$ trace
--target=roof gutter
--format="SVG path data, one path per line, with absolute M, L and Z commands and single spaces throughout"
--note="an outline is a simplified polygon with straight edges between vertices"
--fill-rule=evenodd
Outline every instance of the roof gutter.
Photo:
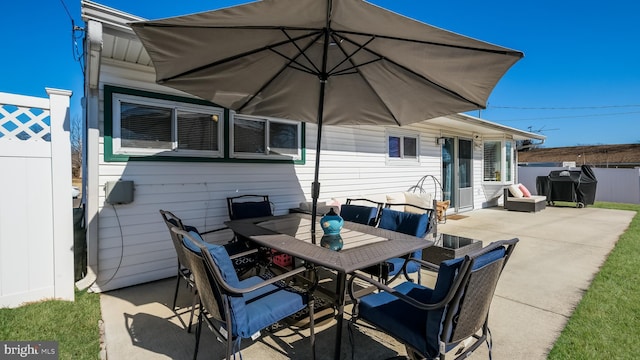
M 454 114 L 447 116 L 456 120 L 487 128 L 493 129 L 498 131 L 510 133 L 514 136 L 524 139 L 538 140 L 542 142 L 536 144 L 538 145 L 543 144 L 546 139 L 546 136 L 537 133 L 531 132 L 526 131 L 492 122 L 468 115 L 459 113 L 460 114 Z
M 86 240 L 87 244 L 87 263 L 86 276 L 75 284 L 77 288 L 84 289 L 94 285 L 98 277 L 98 244 L 99 179 L 98 174 L 99 154 L 99 96 L 100 68 L 103 44 L 103 27 L 101 22 L 85 18 L 86 28 L 84 43 L 85 69 L 83 108 L 84 125 L 83 142 L 83 201 L 85 208 Z
M 86 20 L 93 20 L 99 22 L 107 29 L 109 33 L 117 36 L 126 38 L 137 39 L 137 37 L 131 28 L 127 23 L 147 20 L 144 18 L 139 17 L 87 0 L 82 0 L 81 2 L 82 14 L 82 18 Z

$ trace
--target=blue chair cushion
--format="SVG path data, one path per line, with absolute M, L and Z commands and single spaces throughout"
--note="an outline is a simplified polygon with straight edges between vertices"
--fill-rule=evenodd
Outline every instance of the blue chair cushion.
M 378 227 L 381 228 L 419 237 L 423 237 L 427 234 L 429 225 L 429 213 L 422 214 L 418 214 L 393 210 L 386 208 L 381 210 L 382 211 Z
M 358 205 L 349 204 L 341 205 L 340 211 L 340 215 L 344 220 L 367 225 L 374 225 L 375 220 L 377 216 L 377 208 L 373 207 Z
M 408 311 L 407 303 L 386 292 L 379 292 L 362 297 L 359 306 L 359 316 L 380 329 L 395 336 L 402 342 L 410 345 L 419 351 L 426 348 L 426 336 L 427 312 L 416 309 Z M 432 296 L 432 289 L 410 282 L 404 282 L 393 288 L 398 292 L 411 297 L 421 302 L 429 302 Z
M 211 255 L 214 261 L 218 267 L 223 278 L 231 287 L 238 287 L 240 283 L 235 270 L 234 266 L 225 247 L 220 245 L 206 243 L 198 233 L 194 231 L 190 231 L 189 234 L 198 242 L 206 247 Z M 184 242 L 187 247 L 197 253 L 200 253 L 200 247 L 192 242 L 188 237 L 184 237 Z
M 399 232 L 419 237 L 424 237 L 429 229 L 429 213 L 418 214 L 393 210 L 385 208 L 383 209 L 378 227 L 385 229 Z M 400 271 L 405 259 L 403 258 L 393 258 L 387 260 L 389 268 L 389 276 L 394 276 Z M 417 272 L 420 267 L 419 263 L 412 262 L 407 265 L 407 272 L 412 273 Z M 422 259 L 422 250 L 417 250 L 410 256 L 418 259 Z
M 257 332 L 274 323 L 303 309 L 307 302 L 306 296 L 286 290 L 275 285 L 268 285 L 254 291 L 238 296 L 228 296 L 231 308 L 232 334 L 247 339 Z M 255 276 L 239 281 L 231 260 L 224 246 L 206 243 L 197 232 L 193 231 L 189 233 L 195 240 L 204 244 L 209 251 L 224 280 L 229 286 L 240 289 L 249 287 L 264 281 L 262 278 Z M 184 237 L 184 243 L 190 249 L 200 254 L 200 248 L 188 238 Z
M 296 293 L 274 285 L 268 285 L 257 290 L 244 294 L 243 297 L 245 304 L 245 316 L 235 318 L 236 322 L 234 325 L 234 333 L 244 338 L 248 338 L 257 332 L 276 322 L 281 320 L 305 308 L 307 303 L 307 295 Z M 265 280 L 254 276 L 242 281 L 241 287 L 249 287 Z
M 272 215 L 271 204 L 267 201 L 259 201 L 255 202 L 251 201 L 241 202 L 232 203 L 233 220 L 253 218 L 259 217 L 270 216 Z

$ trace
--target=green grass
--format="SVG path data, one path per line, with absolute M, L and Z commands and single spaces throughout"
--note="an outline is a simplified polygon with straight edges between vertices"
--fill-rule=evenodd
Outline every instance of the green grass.
M 7 341 L 58 341 L 58 347 L 59 359 L 99 359 L 100 345 L 99 327 L 98 322 L 101 318 L 99 294 L 89 293 L 85 291 L 76 291 L 74 302 L 54 300 L 33 303 L 14 309 L 0 309 L 0 340 Z
M 550 353 L 547 359 L 637 359 L 640 345 L 640 205 L 597 202 L 594 207 L 637 211 L 629 227 L 619 240 L 577 307 Z

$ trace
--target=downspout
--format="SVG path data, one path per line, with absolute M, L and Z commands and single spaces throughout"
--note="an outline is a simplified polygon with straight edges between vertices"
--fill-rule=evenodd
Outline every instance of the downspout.
M 83 108 L 84 125 L 83 168 L 83 202 L 85 207 L 87 254 L 87 272 L 85 277 L 76 283 L 77 288 L 84 289 L 94 285 L 98 276 L 98 217 L 99 181 L 98 177 L 99 155 L 99 88 L 101 56 L 103 44 L 103 38 L 102 23 L 90 19 L 87 23 L 84 44 L 85 70 Z

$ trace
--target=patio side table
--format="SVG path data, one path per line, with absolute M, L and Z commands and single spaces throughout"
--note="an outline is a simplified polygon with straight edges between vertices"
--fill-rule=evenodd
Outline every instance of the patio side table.
M 482 241 L 474 239 L 453 235 L 442 233 L 434 234 L 434 245 L 430 247 L 423 249 L 423 259 L 428 262 L 435 264 L 439 264 L 445 260 L 461 257 L 474 251 L 482 248 L 483 244 Z

